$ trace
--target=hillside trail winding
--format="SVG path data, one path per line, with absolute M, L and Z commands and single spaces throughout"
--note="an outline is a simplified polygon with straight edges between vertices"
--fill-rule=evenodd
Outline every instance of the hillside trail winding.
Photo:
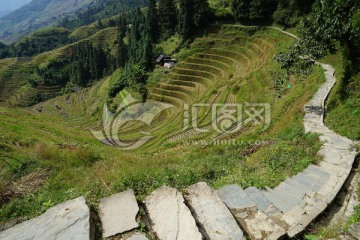
M 358 152 L 353 149 L 354 142 L 333 132 L 324 125 L 325 102 L 336 81 L 334 68 L 330 65 L 316 62 L 324 69 L 325 81 L 312 98 L 304 107 L 305 114 L 303 122 L 305 131 L 309 133 L 316 133 L 324 143 L 318 154 L 323 156 L 323 160 L 317 165 L 310 165 L 302 172 L 287 179 L 274 188 L 259 189 L 254 187 L 243 189 L 237 185 L 227 185 L 217 190 L 212 189 L 207 183 L 197 183 L 187 187 L 184 194 L 175 189 L 163 186 L 155 190 L 152 194 L 145 198 L 144 204 L 146 217 L 149 221 L 148 228 L 160 239 L 194 240 L 201 239 L 222 240 L 227 239 L 240 240 L 244 239 L 244 230 L 251 239 L 278 239 L 286 236 L 291 238 L 297 236 L 331 204 L 348 178 Z M 34 225 L 42 226 L 40 233 L 46 228 L 48 239 L 52 239 L 60 234 L 67 237 L 79 232 L 84 234 L 76 239 L 91 239 L 91 227 L 89 223 L 90 214 L 84 198 L 83 197 L 57 205 L 50 209 L 40 217 L 27 221 L 0 233 L 0 239 L 25 239 L 43 239 L 39 233 L 32 230 Z M 104 233 L 109 232 L 114 235 L 128 232 L 137 226 L 135 219 L 139 209 L 133 191 L 129 190 L 100 200 L 99 214 Z M 111 224 L 115 222 L 121 222 L 126 228 L 118 231 L 118 224 Z M 271 27 L 293 37 L 298 37 L 283 30 Z M 78 213 L 69 211 L 69 209 L 79 209 Z M 125 210 L 129 214 L 122 214 Z M 148 239 L 144 236 L 140 239 Z
M 273 205 L 280 213 L 270 213 L 275 209 L 264 208 L 262 212 L 260 206 L 255 210 L 249 210 L 250 204 L 244 204 L 244 202 L 233 201 L 240 196 L 244 199 L 252 197 L 246 191 L 240 190 L 232 185 L 226 186 L 219 190 L 220 195 L 229 208 L 238 214 L 241 208 L 240 212 L 246 212 L 245 217 L 239 217 L 238 219 L 253 239 L 275 239 L 283 235 L 285 230 L 288 237 L 293 237 L 302 231 L 319 215 L 330 205 L 338 194 L 348 177 L 352 169 L 355 158 L 359 153 L 354 150 L 354 145 L 358 143 L 347 138 L 339 135 L 328 128 L 324 125 L 325 107 L 325 103 L 331 90 L 336 82 L 334 66 L 315 61 L 315 64 L 321 66 L 324 71 L 325 77 L 325 81 L 318 90 L 311 100 L 304 106 L 305 114 L 303 121 L 305 132 L 318 133 L 320 139 L 324 144 L 318 153 L 323 159 L 318 166 L 312 165 L 307 168 L 301 173 L 293 177 L 286 180 L 274 189 L 267 189 L 264 193 Z M 293 34 L 280 29 L 276 27 L 269 27 L 299 40 L 300 38 Z M 256 226 L 267 226 L 267 228 L 260 229 Z M 301 184 L 307 187 L 307 190 L 303 190 Z M 258 203 L 260 199 L 255 199 L 255 206 Z M 278 224 L 281 228 L 273 228 Z M 261 200 L 265 199 L 261 196 Z

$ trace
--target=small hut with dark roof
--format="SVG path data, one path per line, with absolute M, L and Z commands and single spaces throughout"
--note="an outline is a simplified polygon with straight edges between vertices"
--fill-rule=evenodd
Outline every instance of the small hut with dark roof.
M 164 66 L 165 63 L 169 63 L 170 62 L 174 64 L 176 63 L 176 60 L 171 58 L 170 56 L 163 54 L 161 54 L 156 60 L 156 64 L 163 66 Z

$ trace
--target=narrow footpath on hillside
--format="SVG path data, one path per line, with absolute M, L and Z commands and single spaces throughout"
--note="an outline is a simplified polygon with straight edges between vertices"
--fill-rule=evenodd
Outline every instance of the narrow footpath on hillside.
M 275 188 L 258 189 L 254 187 L 243 189 L 237 185 L 228 185 L 216 190 L 212 189 L 208 184 L 203 182 L 189 186 L 183 195 L 179 190 L 170 187 L 164 186 L 156 190 L 144 200 L 145 213 L 142 213 L 142 221 L 147 222 L 149 236 L 134 230 L 140 226 L 136 220 L 139 213 L 139 206 L 132 189 L 100 200 L 99 215 L 102 225 L 102 234 L 104 238 L 123 233 L 121 239 L 142 240 L 154 235 L 163 240 L 200 240 L 204 238 L 214 240 L 232 239 L 237 240 L 245 239 L 246 234 L 252 239 L 277 239 L 285 236 L 292 237 L 297 236 L 332 203 L 350 174 L 357 153 L 353 148 L 354 142 L 331 131 L 324 125 L 325 102 L 336 81 L 334 74 L 335 70 L 330 64 L 317 63 L 324 69 L 325 81 L 314 96 L 305 106 L 304 127 L 306 132 L 317 133 L 324 144 L 318 153 L 324 157 L 318 165 L 310 165 L 303 172 L 287 179 Z M 94 239 L 94 228 L 91 214 L 83 196 L 63 203 L 51 208 L 44 214 L 37 218 L 22 223 L 0 233 L 1 240 L 25 239 Z M 287 34 L 293 34 L 277 29 Z

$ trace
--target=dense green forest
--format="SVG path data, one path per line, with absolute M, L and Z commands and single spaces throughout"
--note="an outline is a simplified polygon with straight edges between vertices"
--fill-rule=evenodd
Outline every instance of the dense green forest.
M 100 46 L 94 47 L 91 43 L 87 42 L 77 46 L 76 53 L 69 57 L 62 60 L 56 60 L 52 62 L 45 68 L 37 68 L 37 72 L 43 79 L 43 83 L 48 86 L 57 85 L 64 86 L 70 82 L 79 86 L 86 87 L 92 83 L 102 78 L 105 74 L 109 74 L 115 70 L 116 64 L 114 57 L 111 56 L 109 52 L 105 52 Z
M 290 72 L 295 69 L 303 73 L 313 64 L 312 60 L 301 60 L 296 56 L 303 55 L 308 56 L 312 59 L 318 59 L 335 50 L 334 45 L 340 43 L 349 56 L 352 74 L 358 71 L 359 42 L 359 2 L 352 0 L 338 1 L 334 2 L 329 0 L 321 1 L 309 0 L 305 1 L 295 0 L 234 0 L 231 5 L 235 20 L 244 23 L 255 21 L 280 24 L 287 27 L 299 26 L 302 41 L 291 49 L 284 53 L 280 53 L 277 58 L 284 68 Z M 184 41 L 195 36 L 199 29 L 202 29 L 211 20 L 215 21 L 216 17 L 213 10 L 209 6 L 208 2 L 203 0 L 179 0 L 179 9 L 176 9 L 174 0 L 161 0 L 157 10 L 155 1 L 151 1 L 145 18 L 139 10 L 135 13 L 130 21 L 133 25 L 129 33 L 128 59 L 121 60 L 125 68 L 123 76 L 110 92 L 110 96 L 114 96 L 118 91 L 132 83 L 126 77 L 131 65 L 138 64 L 145 69 L 151 69 L 151 61 L 152 57 L 148 54 L 152 45 L 160 39 L 166 39 L 177 31 Z M 120 46 L 125 46 L 120 36 Z M 125 32 L 119 32 L 121 36 L 125 36 Z M 178 16 L 173 16 L 176 11 Z M 124 27 L 119 30 L 124 31 Z
M 4 45 L 0 46 L 0 58 L 11 57 L 30 57 L 46 51 L 52 50 L 59 47 L 70 43 L 72 41 L 69 38 L 71 31 L 67 29 L 63 28 L 44 28 L 46 29 L 39 30 L 17 42 L 8 46 Z
M 95 24 L 98 29 L 109 27 L 114 27 L 117 23 L 116 19 L 111 18 L 105 21 L 100 21 L 100 19 L 108 18 L 129 11 L 138 7 L 146 6 L 148 0 L 134 0 L 130 1 L 126 0 L 99 0 L 90 4 L 89 6 L 74 13 L 66 15 L 58 24 L 53 24 L 57 27 L 46 28 L 35 32 L 15 43 L 5 46 L 2 42 L 0 46 L 0 58 L 13 57 L 29 57 L 47 51 L 51 50 L 70 43 L 74 41 L 74 39 L 70 38 L 71 30 L 75 29 L 81 26 L 87 25 L 97 21 L 102 24 Z
M 108 18 L 119 14 L 125 12 L 127 12 L 138 7 L 143 7 L 147 5 L 148 1 L 149 0 L 98 0 L 90 4 L 86 9 L 84 9 L 79 11 L 74 14 L 66 16 L 59 24 L 59 27 L 62 27 L 71 29 L 89 24 L 96 21 L 100 19 Z M 110 19 L 105 26 L 115 26 L 116 21 Z
M 305 73 L 313 63 L 312 59 L 317 59 L 340 48 L 345 52 L 349 59 L 347 75 L 351 76 L 358 71 L 359 41 L 360 15 L 358 2 L 354 0 L 339 0 L 335 1 L 327 0 L 244 0 L 224 1 L 190 0 L 150 0 L 145 11 L 138 8 L 148 2 L 144 0 L 133 1 L 130 5 L 129 1 L 120 1 L 108 0 L 104 2 L 95 2 L 88 8 L 79 12 L 73 19 L 65 18 L 61 24 L 62 28 L 56 28 L 49 31 L 41 31 L 16 43 L 9 46 L 0 43 L 0 57 L 19 56 L 31 56 L 71 42 L 68 37 L 71 31 L 66 29 L 78 27 L 95 21 L 97 29 L 116 26 L 118 30 L 116 45 L 116 54 L 111 54 L 109 49 L 104 49 L 91 43 L 81 44 L 74 53 L 63 60 L 56 60 L 44 69 L 38 69 L 38 73 L 42 76 L 48 85 L 54 84 L 64 86 L 69 83 L 81 86 L 88 86 L 105 75 L 110 74 L 117 68 L 123 68 L 122 74 L 109 90 L 110 99 L 114 97 L 118 92 L 127 87 L 131 87 L 140 93 L 145 102 L 147 95 L 147 73 L 152 71 L 154 67 L 154 59 L 161 53 L 162 49 L 155 49 L 156 44 L 169 38 L 177 32 L 182 40 L 181 47 L 185 47 L 188 43 L 205 29 L 207 24 L 213 23 L 225 19 L 244 24 L 278 24 L 287 27 L 297 27 L 303 40 L 287 51 L 278 54 L 277 59 L 289 74 L 300 72 Z M 119 17 L 106 20 L 99 20 L 119 13 Z M 311 58 L 299 60 L 298 55 L 305 55 Z M 129 11 L 127 9 L 137 7 L 135 10 Z

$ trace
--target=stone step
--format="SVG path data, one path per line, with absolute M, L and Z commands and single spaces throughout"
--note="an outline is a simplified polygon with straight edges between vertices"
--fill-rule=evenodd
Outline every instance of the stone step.
M 289 183 L 283 182 L 279 184 L 280 185 L 273 190 L 277 191 L 275 190 L 281 190 L 289 195 L 296 197 L 298 199 L 303 199 L 307 191 L 301 188 L 296 188 L 296 186 L 291 185 L 287 184 Z
M 137 233 L 133 235 L 125 239 L 128 240 L 148 240 L 148 239 L 145 234 L 143 234 Z
M 327 179 L 330 177 L 330 173 L 326 171 L 318 166 L 314 165 L 309 165 L 311 166 L 308 166 L 306 170 L 313 172 L 316 176 L 320 176 Z
M 76 199 L 64 202 L 49 209 L 42 215 L 36 218 L 26 221 L 0 233 L 0 240 L 24 240 L 28 239 L 37 240 L 51 239 L 62 240 L 74 239 L 81 240 L 86 240 L 93 239 L 93 229 L 91 229 L 90 220 L 90 211 L 85 201 L 84 196 Z
M 233 209 L 231 208 L 237 209 L 235 208 L 242 209 L 246 208 L 255 207 L 256 206 L 249 196 L 240 186 L 236 185 L 227 185 L 217 190 L 218 195 L 227 206 L 227 207 Z
M 273 205 L 271 201 L 269 201 L 262 191 L 254 187 L 250 187 L 246 189 L 245 188 L 245 193 L 247 193 L 251 200 L 251 201 L 255 203 L 256 207 L 260 210 L 265 213 L 269 213 L 270 209 L 273 210 L 275 209 L 271 207 Z M 277 212 L 281 210 L 276 210 Z
M 121 193 L 115 194 L 111 196 L 106 198 L 100 199 L 99 208 L 99 216 L 102 223 L 103 233 L 103 238 L 105 238 L 131 230 L 138 227 L 138 223 L 136 221 L 136 216 L 139 210 L 139 209 L 133 190 L 128 190 Z
M 309 176 L 311 175 L 307 175 L 304 173 L 300 173 L 293 177 L 292 178 L 292 179 L 300 184 L 305 186 L 309 188 L 314 192 L 316 192 L 320 190 L 323 185 L 323 184 L 318 182 L 315 177 Z
M 321 135 L 320 138 L 322 141 L 326 141 L 329 144 L 333 146 L 337 149 L 349 150 L 351 147 L 352 141 L 349 140 L 343 137 L 339 136 L 335 134 L 324 134 L 326 135 Z
M 286 183 L 286 184 L 291 186 L 299 190 L 299 192 L 305 193 L 309 193 L 314 191 L 311 188 L 296 181 L 293 178 L 289 178 L 285 180 L 284 183 Z
M 266 214 L 259 210 L 257 208 L 248 195 L 242 188 L 236 185 L 228 185 L 223 187 L 217 191 L 220 197 L 224 202 L 230 210 L 236 219 L 246 231 L 252 240 L 256 240 L 265 239 L 277 239 L 285 235 L 286 231 L 278 225 L 269 217 Z
M 202 236 L 199 231 L 188 207 L 185 205 L 183 196 L 178 190 L 170 187 L 163 186 L 154 191 L 150 196 L 146 197 L 144 202 L 150 218 L 152 231 L 153 230 L 159 239 L 166 240 L 187 240 L 191 239 L 196 240 L 201 240 Z
M 187 188 L 187 194 L 185 197 L 190 208 L 200 227 L 201 232 L 206 239 L 216 240 L 233 239 L 242 240 L 240 239 L 245 239 L 242 231 L 234 218 L 231 213 L 214 190 L 205 183 L 198 183 L 193 185 L 192 185 Z
M 287 233 L 289 237 L 293 237 L 300 233 L 301 232 L 320 214 L 324 211 L 327 206 L 325 202 L 318 200 L 312 197 L 307 197 L 306 200 L 306 205 L 303 207 L 301 207 L 294 209 L 290 212 L 286 213 L 283 217 L 287 216 L 297 220 L 299 224 L 297 225 L 293 225 L 288 229 Z
M 267 188 L 265 192 L 264 190 L 264 194 L 269 201 L 273 203 L 272 204 L 283 212 L 285 212 L 289 211 L 294 207 L 301 202 L 302 199 L 298 199 L 295 197 L 287 194 L 283 191 L 281 190 L 275 191 L 269 188 Z
M 321 187 L 325 185 L 329 178 L 330 177 L 323 177 L 307 169 L 306 168 L 303 172 L 303 173 L 305 176 L 309 176 L 311 178 L 315 178 L 318 183 L 320 186 Z

